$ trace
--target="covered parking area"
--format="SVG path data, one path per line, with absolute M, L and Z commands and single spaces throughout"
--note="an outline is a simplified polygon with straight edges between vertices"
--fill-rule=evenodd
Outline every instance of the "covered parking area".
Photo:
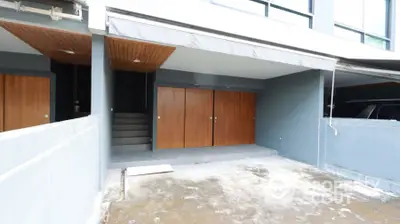
M 110 36 L 165 45 L 176 48 L 155 73 L 152 133 L 152 151 L 156 153 L 162 149 L 168 150 L 186 148 L 195 148 L 230 146 L 253 144 L 278 150 L 291 147 L 282 146 L 281 142 L 293 142 L 293 144 L 305 144 L 317 152 L 318 122 L 322 118 L 323 86 L 323 76 L 321 71 L 332 71 L 335 67 L 336 59 L 256 42 L 161 22 L 110 12 L 108 16 Z M 295 121 L 310 126 L 313 132 L 303 138 L 292 138 L 298 130 L 289 133 L 284 130 L 291 127 L 290 117 L 293 111 L 305 98 L 312 106 L 299 108 L 300 112 L 305 109 L 305 119 Z M 116 156 L 120 159 L 136 157 L 123 153 Z M 317 158 L 313 158 L 309 163 L 316 163 Z M 309 138 L 316 138 L 315 142 Z M 286 126 L 279 125 L 280 122 Z
M 237 131 L 239 137 L 230 138 L 228 134 L 241 127 L 247 127 L 244 123 L 224 129 L 228 145 L 253 144 L 277 151 L 280 155 L 335 172 L 334 167 L 347 169 L 361 175 L 362 179 L 377 178 L 382 180 L 379 186 L 387 190 L 398 192 L 394 187 L 388 188 L 384 186 L 385 179 L 395 186 L 398 179 L 389 168 L 385 171 L 379 168 L 365 167 L 375 158 L 364 151 L 366 146 L 371 149 L 370 153 L 380 154 L 379 161 L 383 164 L 392 161 L 396 146 L 395 132 L 373 134 L 381 128 L 393 130 L 398 124 L 392 121 L 361 119 L 325 118 L 331 116 L 329 106 L 332 83 L 340 83 L 344 87 L 374 84 L 386 88 L 388 80 L 395 79 L 398 75 L 394 68 L 375 64 L 371 61 L 338 61 L 337 59 L 269 45 L 271 44 L 244 40 L 239 38 L 205 31 L 154 19 L 109 12 L 109 35 L 129 39 L 152 42 L 176 48 L 155 73 L 152 132 L 152 152 L 145 152 L 149 155 L 141 157 L 143 152 L 130 154 L 125 152 L 116 156 L 115 163 L 123 162 L 124 158 L 132 159 L 136 157 L 146 160 L 154 160 L 160 154 L 158 149 L 172 150 L 174 155 L 177 149 L 184 153 L 184 148 L 197 149 L 204 147 L 218 146 L 218 124 L 220 117 L 230 117 L 228 112 L 215 116 L 218 109 L 218 92 L 253 93 L 255 98 L 253 106 L 248 105 L 244 108 L 254 108 L 254 112 L 247 110 L 249 118 L 254 114 L 254 120 L 247 123 L 249 128 Z M 204 127 L 195 124 L 188 130 L 196 133 L 192 135 L 185 128 L 193 124 L 185 118 L 191 113 L 186 111 L 188 92 L 195 90 L 212 91 L 210 95 L 205 94 L 204 102 L 210 103 L 211 107 L 199 106 L 197 111 L 210 111 L 214 114 L 205 116 L 212 121 Z M 173 102 L 163 98 L 169 95 L 180 102 L 174 102 L 176 116 L 167 113 L 161 115 L 160 107 L 165 107 L 162 102 Z M 224 105 L 226 111 L 238 110 L 236 120 L 245 120 L 246 114 L 241 114 L 240 106 L 252 100 L 247 100 L 238 93 L 237 97 L 244 101 L 235 106 Z M 207 136 L 211 136 L 208 140 L 196 142 L 195 146 L 185 145 L 187 140 L 185 136 L 201 136 L 202 140 Z M 375 148 L 382 141 L 391 145 L 384 150 L 390 150 L 391 154 L 384 154 Z M 339 99 L 339 94 L 347 96 L 346 89 L 334 85 L 335 94 L 333 99 Z M 159 136 L 168 136 L 169 142 L 166 147 L 158 145 L 163 141 Z M 172 124 L 162 124 L 164 117 L 173 116 Z M 236 140 L 252 131 L 254 138 L 250 135 L 241 142 Z M 169 93 L 160 94 L 160 88 L 169 88 Z M 360 124 L 359 130 L 354 126 L 354 122 Z M 371 135 L 364 137 L 368 129 Z M 368 138 L 363 147 L 364 138 Z M 378 81 L 375 77 L 383 78 Z
M 398 109 L 400 92 L 399 79 L 399 69 L 396 61 L 364 60 L 360 61 L 354 60 L 352 64 L 344 63 L 338 67 L 334 78 L 331 73 L 325 76 L 325 107 L 324 117 L 321 122 L 320 155 L 321 167 L 331 172 L 366 183 L 371 186 L 383 189 L 398 194 L 400 190 L 400 177 L 396 171 L 398 166 L 399 144 L 397 135 L 400 130 Z

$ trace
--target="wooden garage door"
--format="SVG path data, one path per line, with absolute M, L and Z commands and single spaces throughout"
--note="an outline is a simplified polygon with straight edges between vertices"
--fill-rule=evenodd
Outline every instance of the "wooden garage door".
M 241 133 L 239 137 L 241 144 L 254 144 L 255 142 L 255 117 L 256 99 L 256 95 L 255 93 L 247 92 L 241 92 L 239 107 L 240 109 L 239 114 L 240 129 Z
M 205 147 L 212 146 L 212 133 L 213 123 L 212 119 L 213 113 L 213 90 L 197 89 L 186 89 L 185 118 L 185 147 L 188 148 L 201 147 Z
M 254 143 L 254 127 L 255 105 L 255 94 L 253 93 L 228 91 L 215 91 L 214 112 L 215 116 L 214 127 L 214 145 L 217 146 L 235 145 L 244 144 L 250 144 Z
M 4 129 L 5 131 L 28 127 L 42 124 L 49 123 L 50 119 L 49 117 L 50 113 L 50 78 L 41 77 L 21 76 L 5 75 L 4 96 Z
M 185 88 L 158 87 L 157 100 L 157 114 L 158 118 L 157 123 L 157 149 L 178 148 L 184 148 L 184 135 L 185 101 Z
M 5 76 L 1 74 L 0 75 L 0 132 L 4 131 L 4 78 Z

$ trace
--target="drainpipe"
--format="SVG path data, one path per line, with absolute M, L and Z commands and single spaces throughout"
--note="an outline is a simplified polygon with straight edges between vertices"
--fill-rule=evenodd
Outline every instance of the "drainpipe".
M 330 112 L 329 125 L 334 131 L 335 137 L 338 133 L 337 128 L 333 127 L 332 123 L 333 107 L 334 91 L 335 83 L 335 79 L 336 65 L 334 69 L 333 68 L 332 81 L 331 91 L 330 108 Z
M 22 5 L 22 3 L 17 1 L 13 2 L 3 1 L 5 0 L 0 0 L 0 7 L 11 9 L 18 11 L 34 13 L 44 15 L 50 16 L 52 20 L 56 20 L 67 19 L 73 20 L 82 21 L 82 10 L 81 5 L 77 4 L 75 4 L 75 8 L 78 15 L 77 15 L 62 13 L 62 9 L 58 7 L 53 7 L 49 10 L 36 8 L 31 7 Z
M 147 104 L 148 99 L 147 101 L 148 97 L 147 95 L 148 93 L 147 94 L 148 88 L 148 75 L 146 71 L 145 76 L 145 109 L 147 112 L 147 107 L 148 105 L 147 106 L 148 102 Z

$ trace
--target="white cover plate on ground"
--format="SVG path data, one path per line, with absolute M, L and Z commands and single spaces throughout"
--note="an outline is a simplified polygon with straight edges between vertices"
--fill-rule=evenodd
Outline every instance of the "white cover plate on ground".
M 169 164 L 162 164 L 160 165 L 141 166 L 135 167 L 131 167 L 127 168 L 126 172 L 126 176 L 135 176 L 142 175 L 153 174 L 162 173 L 173 172 L 173 169 L 171 165 Z

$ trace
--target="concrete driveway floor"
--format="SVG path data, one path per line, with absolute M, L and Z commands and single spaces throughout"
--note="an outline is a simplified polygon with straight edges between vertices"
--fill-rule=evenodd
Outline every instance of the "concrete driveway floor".
M 126 200 L 112 202 L 109 208 L 108 224 L 189 224 L 193 223 L 206 224 L 229 224 L 233 223 L 252 224 L 297 224 L 301 223 L 320 224 L 338 223 L 343 224 L 374 223 L 378 224 L 400 223 L 400 200 L 395 196 L 367 186 L 360 182 L 355 182 L 331 175 L 307 165 L 277 156 L 256 159 L 247 159 L 225 162 L 218 162 L 202 164 L 173 166 L 174 173 L 130 177 L 126 178 Z M 112 192 L 119 192 L 114 190 L 108 189 Z

